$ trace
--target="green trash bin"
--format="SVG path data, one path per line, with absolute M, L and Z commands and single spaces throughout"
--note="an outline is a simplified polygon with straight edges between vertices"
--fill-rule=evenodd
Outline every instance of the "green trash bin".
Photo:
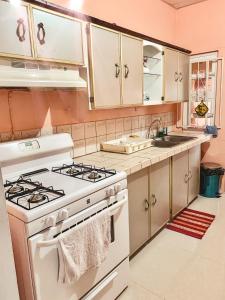
M 210 198 L 220 197 L 220 187 L 221 179 L 224 174 L 224 169 L 221 165 L 214 163 L 203 163 L 202 165 L 201 163 L 200 180 L 200 195 Z

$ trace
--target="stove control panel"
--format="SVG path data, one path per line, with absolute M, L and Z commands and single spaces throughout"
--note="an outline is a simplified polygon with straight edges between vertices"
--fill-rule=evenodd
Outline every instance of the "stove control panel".
M 29 140 L 31 141 L 22 142 L 18 144 L 18 146 L 20 150 L 21 151 L 23 152 L 36 150 L 40 149 L 40 146 L 37 140 Z
M 106 196 L 109 197 L 115 196 L 117 194 L 122 191 L 122 187 L 121 183 L 118 183 L 113 186 L 109 187 L 106 191 Z

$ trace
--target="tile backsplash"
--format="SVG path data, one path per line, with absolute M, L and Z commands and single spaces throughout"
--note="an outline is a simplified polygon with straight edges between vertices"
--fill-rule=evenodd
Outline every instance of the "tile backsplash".
M 145 137 L 152 120 L 161 118 L 163 125 L 168 127 L 171 131 L 174 124 L 174 112 L 166 112 L 168 113 L 147 115 L 114 119 L 75 124 L 61 125 L 54 127 L 50 133 L 67 133 L 71 134 L 74 142 L 74 147 L 73 151 L 74 157 L 77 157 L 99 151 L 101 142 L 112 140 L 118 138 L 129 136 L 131 134 L 139 134 Z M 2 142 L 11 140 L 15 139 L 30 138 L 48 134 L 49 133 L 43 132 L 40 130 L 25 130 L 14 134 L 8 133 L 0 133 L 1 140 Z

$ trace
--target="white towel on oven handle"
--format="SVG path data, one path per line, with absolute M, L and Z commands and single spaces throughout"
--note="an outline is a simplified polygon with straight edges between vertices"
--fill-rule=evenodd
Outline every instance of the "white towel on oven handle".
M 101 265 L 101 264 L 106 258 L 111 240 L 111 218 L 109 212 L 106 212 L 90 219 L 83 223 L 63 233 L 58 236 L 59 269 L 59 282 L 64 283 L 71 284 L 78 280 L 83 274 L 92 268 L 95 268 Z

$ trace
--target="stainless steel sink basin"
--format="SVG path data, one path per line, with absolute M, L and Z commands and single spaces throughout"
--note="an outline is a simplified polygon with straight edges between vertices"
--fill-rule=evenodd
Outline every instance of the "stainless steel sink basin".
M 152 146 L 163 148 L 176 146 L 183 143 L 187 142 L 191 140 L 196 139 L 196 137 L 185 136 L 169 135 L 170 136 L 165 136 L 161 138 L 155 138 L 152 144 L 154 145 Z

